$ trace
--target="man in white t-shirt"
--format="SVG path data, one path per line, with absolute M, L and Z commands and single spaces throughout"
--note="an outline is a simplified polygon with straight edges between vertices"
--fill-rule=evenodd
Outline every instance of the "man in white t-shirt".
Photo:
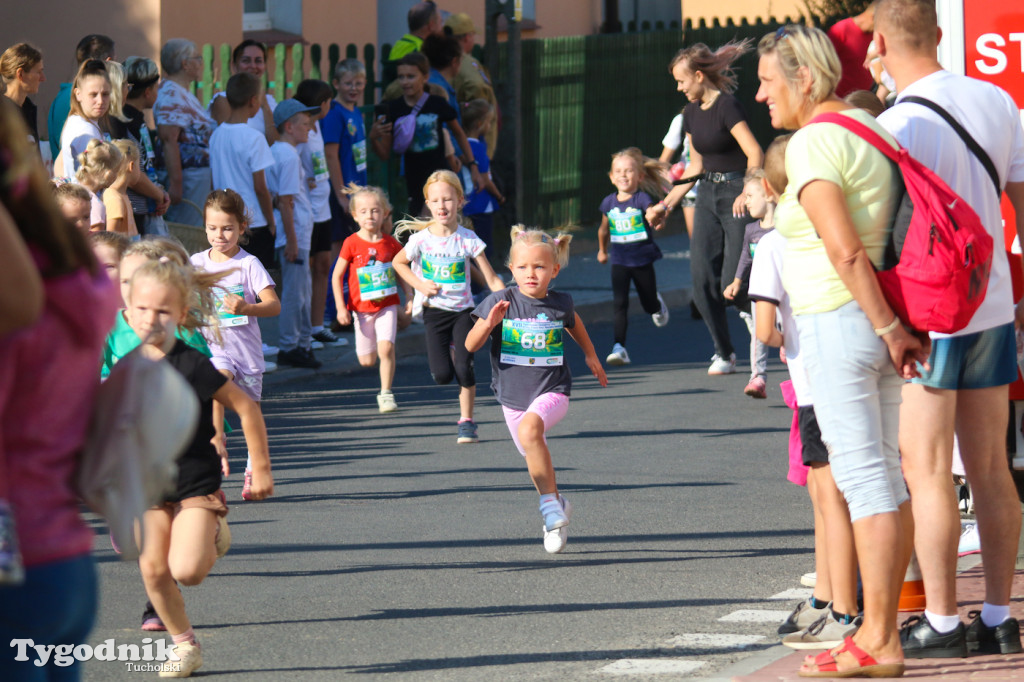
M 899 443 L 915 521 L 915 550 L 924 581 L 927 604 L 924 618 L 903 628 L 900 641 L 908 658 L 966 656 L 969 649 L 992 653 L 1020 653 L 1019 622 L 1008 615 L 1021 517 L 1020 508 L 1007 461 L 1008 387 L 1017 377 L 1014 324 L 1024 324 L 1024 306 L 1014 309 L 1009 263 L 1005 253 L 999 191 L 993 178 L 944 118 L 922 104 L 899 101 L 910 96 L 919 96 L 940 105 L 972 136 L 991 159 L 999 181 L 1016 210 L 1017 234 L 1024 236 L 1024 139 L 1019 110 L 1007 93 L 994 85 L 944 71 L 937 60 L 938 30 L 934 0 L 882 0 L 876 11 L 875 39 L 884 68 L 895 80 L 900 95 L 896 105 L 878 119 L 921 163 L 933 170 L 976 211 L 996 243 L 986 297 L 967 327 L 952 336 L 932 334 L 931 370 L 904 386 Z M 954 425 L 973 496 L 984 555 L 986 598 L 979 616 L 965 628 L 958 616 L 955 577 L 960 522 L 951 476 Z
M 231 188 L 241 195 L 253 219 L 249 222 L 250 240 L 246 249 L 260 260 L 266 269 L 273 269 L 275 223 L 272 210 L 271 196 L 267 186 L 265 171 L 273 166 L 274 160 L 265 137 L 247 125 L 247 121 L 261 106 L 262 86 L 252 74 L 240 73 L 229 78 L 226 91 L 231 110 L 229 118 L 215 129 L 210 139 L 210 159 L 214 189 Z

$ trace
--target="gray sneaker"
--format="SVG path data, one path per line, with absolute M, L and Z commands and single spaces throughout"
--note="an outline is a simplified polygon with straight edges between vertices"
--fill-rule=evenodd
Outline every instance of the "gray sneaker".
M 819 609 L 812 608 L 809 598 L 801 602 L 797 605 L 783 624 L 779 626 L 777 631 L 779 636 L 783 636 L 804 630 L 820 618 L 830 611 L 831 603 L 827 604 L 825 608 Z
M 859 617 L 854 618 L 852 622 L 848 624 L 839 623 L 829 610 L 805 630 L 788 635 L 782 639 L 782 644 L 791 648 L 799 650 L 830 649 L 843 643 L 846 637 L 854 635 L 863 620 Z

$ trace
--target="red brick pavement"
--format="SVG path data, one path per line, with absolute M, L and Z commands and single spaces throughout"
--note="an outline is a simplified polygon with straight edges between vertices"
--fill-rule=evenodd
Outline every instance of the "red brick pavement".
M 1017 680 L 1024 681 L 1024 654 L 1011 655 L 972 655 L 964 659 L 908 659 L 904 678 L 923 680 Z M 799 677 L 798 671 L 807 652 L 797 651 L 751 674 L 733 678 L 734 682 L 764 682 L 768 681 L 791 682 L 806 679 Z M 961 617 L 966 624 L 968 611 L 980 609 L 984 594 L 983 568 L 979 565 L 958 574 L 957 589 Z M 1018 570 L 1014 582 L 1010 606 L 1012 616 L 1024 622 L 1024 571 Z M 908 617 L 914 614 L 901 614 L 901 618 Z

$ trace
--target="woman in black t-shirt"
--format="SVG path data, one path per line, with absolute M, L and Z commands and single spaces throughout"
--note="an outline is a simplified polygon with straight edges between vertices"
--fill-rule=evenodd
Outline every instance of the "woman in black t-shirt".
M 743 196 L 743 179 L 746 169 L 761 167 L 763 153 L 750 129 L 738 100 L 730 94 L 735 89 L 735 77 L 731 69 L 733 62 L 750 48 L 747 42 L 727 44 L 713 52 L 703 43 L 679 51 L 668 67 L 677 82 L 677 89 L 685 94 L 689 102 L 684 111 L 683 131 L 690 146 L 691 162 L 686 172 L 688 176 L 705 174 L 698 188 L 691 247 L 691 271 L 693 282 L 693 299 L 711 335 L 716 350 L 708 373 L 714 375 L 735 373 L 735 355 L 728 329 L 723 292 L 722 273 L 734 273 L 738 262 L 746 223 Z M 692 187 L 691 183 L 675 187 L 664 200 L 650 207 L 646 214 L 649 224 L 658 225 Z
M 457 119 L 457 113 L 444 98 L 428 94 L 416 117 L 416 129 L 411 143 L 403 155 L 409 200 L 408 211 L 413 216 L 419 216 L 424 208 L 423 186 L 433 171 L 449 169 L 445 153 L 443 127 L 447 126 L 462 153 L 461 163 L 470 167 L 474 188 L 482 187 L 482 179 L 467 138 Z M 429 65 L 425 56 L 416 52 L 405 56 L 398 62 L 398 80 L 402 89 L 402 97 L 378 105 L 378 113 L 369 135 L 375 152 L 383 161 L 390 158 L 393 143 L 392 126 L 398 119 L 411 113 L 425 92 L 429 71 Z

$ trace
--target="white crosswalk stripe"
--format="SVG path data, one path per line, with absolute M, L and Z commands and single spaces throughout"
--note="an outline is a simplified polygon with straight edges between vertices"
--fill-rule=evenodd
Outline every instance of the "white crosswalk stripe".
M 800 601 L 808 599 L 813 593 L 813 589 L 809 588 L 794 588 L 776 594 L 769 597 L 769 600 L 785 600 Z
M 718 619 L 721 622 L 741 622 L 762 624 L 769 623 L 783 623 L 790 614 L 790 610 L 751 610 L 738 610 L 731 613 Z
M 728 649 L 744 649 L 764 641 L 766 637 L 762 635 L 729 634 L 709 633 L 688 633 L 673 637 L 665 642 L 665 646 L 673 648 Z
M 621 659 L 601 668 L 598 672 L 610 675 L 623 676 L 678 675 L 691 673 L 704 666 L 707 662 L 682 659 L 652 658 L 650 659 Z

